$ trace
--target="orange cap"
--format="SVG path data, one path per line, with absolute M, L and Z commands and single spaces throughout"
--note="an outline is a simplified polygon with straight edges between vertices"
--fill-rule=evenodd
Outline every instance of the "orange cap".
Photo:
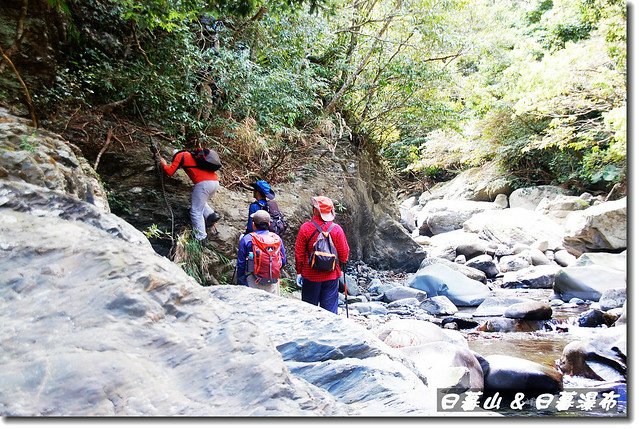
M 322 219 L 327 222 L 334 220 L 335 215 L 333 203 L 331 199 L 327 197 L 323 196 L 311 197 L 312 206 L 318 210 Z

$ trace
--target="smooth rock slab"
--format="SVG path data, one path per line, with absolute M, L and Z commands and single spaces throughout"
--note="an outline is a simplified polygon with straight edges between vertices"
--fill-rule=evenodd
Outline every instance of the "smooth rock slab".
M 625 272 L 600 266 L 592 265 L 590 266 L 576 266 L 563 268 L 556 274 L 555 279 L 554 291 L 559 294 L 564 301 L 568 301 L 575 297 L 583 300 L 598 301 L 604 292 L 611 289 L 626 289 L 626 277 Z
M 470 279 L 458 272 L 448 267 L 441 264 L 432 264 L 421 269 L 409 280 L 409 286 L 415 289 L 421 290 L 427 293 L 429 297 L 441 295 L 448 297 L 452 303 L 458 306 L 475 306 L 480 304 L 490 294 L 490 289 L 484 284 L 478 281 Z
M 378 338 L 391 347 L 395 348 L 399 348 L 411 346 L 418 346 L 435 342 L 442 341 L 457 345 L 461 347 L 468 348 L 468 343 L 462 334 L 458 332 L 444 329 L 430 322 L 419 320 L 400 319 L 388 322 L 378 327 L 376 333 Z
M 618 253 L 605 253 L 603 252 L 599 253 L 585 253 L 578 257 L 574 264 L 574 266 L 580 266 L 597 265 L 626 272 L 627 268 L 627 261 L 626 252 Z

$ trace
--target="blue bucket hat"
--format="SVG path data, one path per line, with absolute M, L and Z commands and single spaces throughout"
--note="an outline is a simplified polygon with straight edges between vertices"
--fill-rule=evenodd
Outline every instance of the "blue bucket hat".
M 269 184 L 269 183 L 264 180 L 258 180 L 257 182 L 250 184 L 253 189 L 258 191 L 262 193 L 267 199 L 271 200 L 275 198 L 275 194 L 272 190 Z

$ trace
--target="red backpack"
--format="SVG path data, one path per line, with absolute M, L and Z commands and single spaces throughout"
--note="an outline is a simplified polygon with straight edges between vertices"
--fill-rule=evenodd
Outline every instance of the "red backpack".
M 281 248 L 282 242 L 280 237 L 276 234 L 272 232 L 268 232 L 265 234 L 258 234 L 254 232 L 249 235 L 251 235 L 253 247 L 253 269 L 252 271 L 256 278 L 256 283 L 261 284 L 269 284 L 276 283 L 280 277 L 280 272 L 282 265 Z

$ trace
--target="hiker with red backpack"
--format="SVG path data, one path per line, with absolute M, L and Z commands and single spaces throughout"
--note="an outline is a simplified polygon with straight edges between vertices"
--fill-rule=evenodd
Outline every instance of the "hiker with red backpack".
M 302 300 L 316 306 L 320 304 L 320 307 L 337 314 L 339 281 L 341 274 L 340 263 L 346 263 L 350 249 L 344 232 L 340 225 L 334 223 L 335 213 L 332 200 L 324 196 L 311 197 L 313 214 L 312 219 L 301 225 L 295 244 L 296 272 L 301 279 L 302 289 Z
M 251 218 L 252 214 L 259 210 L 264 210 L 268 212 L 271 217 L 271 222 L 270 231 L 274 232 L 281 237 L 286 230 L 288 226 L 275 200 L 275 193 L 267 181 L 263 180 L 259 180 L 250 185 L 253 190 L 253 196 L 255 200 L 249 207 L 249 215 L 247 225 L 246 234 L 247 234 L 253 231 Z
M 273 232 L 269 231 L 271 220 L 269 213 L 264 210 L 259 210 L 251 215 L 252 232 L 245 234 L 240 241 L 237 256 L 237 274 L 238 284 L 262 290 L 279 295 L 279 282 L 281 269 L 286 263 L 286 255 L 284 245 L 281 238 Z
M 176 151 L 169 166 L 157 150 L 153 153 L 155 160 L 160 163 L 165 173 L 169 176 L 173 176 L 178 169 L 182 167 L 194 185 L 191 198 L 190 216 L 195 239 L 201 242 L 205 242 L 207 235 L 207 229 L 221 218 L 209 205 L 208 201 L 219 188 L 219 180 L 217 170 L 222 167 L 218 154 L 212 149 L 200 149 Z

